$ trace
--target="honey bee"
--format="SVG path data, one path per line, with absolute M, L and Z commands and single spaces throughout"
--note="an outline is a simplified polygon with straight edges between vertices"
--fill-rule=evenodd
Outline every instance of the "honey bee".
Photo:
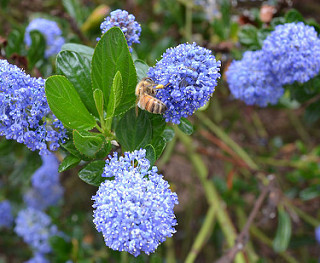
M 156 84 L 151 78 L 145 77 L 147 78 L 143 78 L 137 85 L 136 88 L 135 93 L 137 97 L 137 107 L 138 107 L 151 113 L 156 114 L 163 114 L 167 109 L 166 105 L 161 101 L 155 97 L 156 94 L 158 89 L 161 89 L 167 87 L 161 84 Z M 138 108 L 136 108 L 136 115 L 138 111 Z

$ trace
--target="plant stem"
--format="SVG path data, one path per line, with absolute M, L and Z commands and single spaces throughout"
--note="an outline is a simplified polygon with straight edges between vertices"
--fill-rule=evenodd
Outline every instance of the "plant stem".
M 214 225 L 215 213 L 215 207 L 211 206 L 208 210 L 205 220 L 193 244 L 191 250 L 187 256 L 185 263 L 193 263 L 201 249 L 204 245 L 210 236 L 211 233 Z
M 166 247 L 166 262 L 169 263 L 176 263 L 175 254 L 173 238 L 168 238 L 165 243 Z
M 201 112 L 199 112 L 196 114 L 201 121 L 215 134 L 238 154 L 248 165 L 251 169 L 258 170 L 258 166 L 257 165 L 252 159 L 235 141 L 231 139 L 229 135 L 226 133 Z
M 210 206 L 214 208 L 216 215 L 218 221 L 224 234 L 227 243 L 230 248 L 234 245 L 237 236 L 236 231 L 225 209 L 225 204 L 222 200 L 217 191 L 212 181 L 208 180 L 208 172 L 207 168 L 200 155 L 196 153 L 195 149 L 192 142 L 192 139 L 186 135 L 175 126 L 174 125 L 175 132 L 177 136 L 186 148 L 188 158 L 189 158 L 196 172 L 196 174 L 201 182 L 204 189 L 207 200 Z M 235 262 L 237 263 L 244 263 L 245 259 L 242 252 L 237 255 Z M 203 242 L 203 239 L 197 242 Z M 202 239 L 206 238 L 203 235 Z
M 295 206 L 287 200 L 286 199 L 285 204 L 286 206 L 291 209 L 302 219 L 307 223 L 311 225 L 315 228 L 319 226 L 320 224 L 320 222 L 306 213 L 302 210 Z

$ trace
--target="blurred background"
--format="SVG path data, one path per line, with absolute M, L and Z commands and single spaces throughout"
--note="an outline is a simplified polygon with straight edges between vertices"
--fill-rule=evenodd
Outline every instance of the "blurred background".
M 269 193 L 255 215 L 250 227 L 248 243 L 242 254 L 246 262 L 318 262 L 320 255 L 320 247 L 315 238 L 315 229 L 320 223 L 320 140 L 318 115 L 305 116 L 305 109 L 311 102 L 307 100 L 303 102 L 293 101 L 285 95 L 277 105 L 264 108 L 248 106 L 230 96 L 224 73 L 231 61 L 241 58 L 243 51 L 259 49 L 259 39 L 250 38 L 244 28 L 253 27 L 261 29 L 267 28 L 272 19 L 284 17 L 286 13 L 294 8 L 300 12 L 306 20 L 320 23 L 320 2 L 316 0 L 293 1 L 287 0 L 270 1 L 186 0 L 169 1 L 163 0 L 94 1 L 86 0 L 67 0 L 63 1 L 47 0 L 0 0 L 0 45 L 14 45 L 31 19 L 35 17 L 46 17 L 56 20 L 62 29 L 67 42 L 81 43 L 93 47 L 100 34 L 100 24 L 111 11 L 120 8 L 134 15 L 142 28 L 139 45 L 135 43 L 133 55 L 153 66 L 167 48 L 186 42 L 195 42 L 211 50 L 222 63 L 222 76 L 209 104 L 190 119 L 194 127 L 193 135 L 189 137 L 179 133 L 168 145 L 157 165 L 180 199 L 175 209 L 178 222 L 177 231 L 173 238 L 162 244 L 152 256 L 129 257 L 124 260 L 120 252 L 115 252 L 105 247 L 102 236 L 96 231 L 92 222 L 92 197 L 98 188 L 86 184 L 77 177 L 77 168 L 60 174 L 60 178 L 65 190 L 63 204 L 50 208 L 48 212 L 58 227 L 70 237 L 69 248 L 54 246 L 54 252 L 66 256 L 59 259 L 52 257 L 51 262 L 65 262 L 70 255 L 74 262 L 214 262 L 225 254 L 236 236 L 242 230 L 259 195 L 266 186 L 262 183 L 271 174 L 275 177 Z M 22 205 L 22 195 L 30 185 L 30 178 L 39 165 L 40 156 L 27 150 L 23 145 L 0 138 L 0 194 L 13 202 L 13 211 L 19 211 Z M 23 262 L 32 256 L 31 249 L 10 229 L 0 230 L 0 262 Z M 47 77 L 55 72 L 53 58 L 47 66 L 43 65 L 29 73 L 35 76 Z M 199 232 L 206 223 L 205 241 L 197 250 L 195 258 L 191 261 L 190 253 Z M 12 63 L 25 68 L 24 54 L 16 54 L 13 48 L 7 59 Z M 214 192 L 207 191 L 205 182 L 201 180 L 201 173 L 214 185 Z M 217 204 L 214 218 L 210 215 L 211 201 Z M 287 246 L 279 252 L 275 247 L 276 241 Z M 290 233 L 280 231 L 290 228 Z

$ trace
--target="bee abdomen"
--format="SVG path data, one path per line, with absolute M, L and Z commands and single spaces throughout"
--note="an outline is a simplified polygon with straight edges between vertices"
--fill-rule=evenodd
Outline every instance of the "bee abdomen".
M 146 102 L 145 106 L 145 110 L 146 110 L 152 113 L 156 114 L 160 114 L 164 113 L 164 112 L 167 108 L 165 104 L 159 100 L 151 96 L 147 95 L 145 98 L 145 102 Z

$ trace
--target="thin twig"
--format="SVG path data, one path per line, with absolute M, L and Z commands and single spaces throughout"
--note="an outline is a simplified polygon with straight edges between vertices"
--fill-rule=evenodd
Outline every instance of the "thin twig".
M 238 236 L 234 245 L 225 255 L 216 261 L 216 263 L 229 263 L 233 262 L 234 259 L 238 252 L 243 250 L 245 246 L 249 239 L 249 231 L 250 227 L 253 222 L 253 221 L 260 209 L 262 205 L 264 200 L 269 192 L 273 186 L 274 175 L 270 175 L 269 177 L 268 175 L 269 180 L 269 184 L 263 188 L 263 189 L 260 195 L 255 203 L 253 208 L 245 225 L 241 232 Z

